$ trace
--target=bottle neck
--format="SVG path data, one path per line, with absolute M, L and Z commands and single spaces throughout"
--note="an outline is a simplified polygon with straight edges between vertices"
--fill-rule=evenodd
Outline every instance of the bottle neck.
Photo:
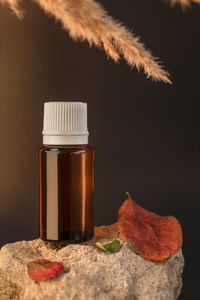
M 79 145 L 88 144 L 88 135 L 43 135 L 43 144 L 46 145 Z

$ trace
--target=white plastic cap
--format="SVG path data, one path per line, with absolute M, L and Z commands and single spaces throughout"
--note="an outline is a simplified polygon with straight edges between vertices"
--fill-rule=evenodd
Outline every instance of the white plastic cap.
M 44 113 L 43 132 L 42 130 L 43 138 L 43 144 L 50 145 L 69 145 L 84 144 L 88 144 L 88 136 L 89 134 L 87 128 L 87 103 L 79 102 L 45 102 L 44 105 Z

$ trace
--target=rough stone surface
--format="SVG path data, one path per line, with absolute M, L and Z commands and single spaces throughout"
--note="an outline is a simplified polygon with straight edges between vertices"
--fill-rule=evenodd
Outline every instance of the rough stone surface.
M 102 226 L 95 229 L 95 235 L 93 239 L 87 242 L 78 244 L 67 244 L 61 243 L 57 245 L 52 243 L 46 243 L 40 239 L 36 239 L 31 241 L 21 241 L 3 246 L 0 251 L 0 300 L 12 299 L 33 300 L 62 300 L 66 299 L 81 300 L 118 300 L 122 299 L 145 300 L 173 300 L 178 298 L 182 284 L 181 276 L 183 268 L 184 262 L 183 256 L 181 251 L 164 262 L 154 262 L 143 259 L 132 251 L 123 240 L 118 231 L 117 222 L 109 226 Z M 65 272 L 57 277 L 46 281 L 35 282 L 28 277 L 27 270 L 27 262 L 39 258 L 44 258 L 62 262 L 65 267 Z M 118 252 L 113 254 L 107 253 L 96 247 L 94 243 L 98 241 L 105 243 L 112 241 L 116 238 L 120 240 L 122 245 Z

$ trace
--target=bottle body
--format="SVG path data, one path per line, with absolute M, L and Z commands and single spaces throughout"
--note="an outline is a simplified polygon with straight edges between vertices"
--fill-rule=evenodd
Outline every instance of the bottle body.
M 40 186 L 40 238 L 47 241 L 57 241 L 82 242 L 91 239 L 94 233 L 94 150 L 88 145 L 52 145 L 41 147 L 39 154 Z

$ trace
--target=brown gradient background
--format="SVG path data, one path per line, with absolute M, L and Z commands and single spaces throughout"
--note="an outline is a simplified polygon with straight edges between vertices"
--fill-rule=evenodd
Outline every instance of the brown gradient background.
M 26 11 L 24 22 L 19 22 L 13 14 L 5 7 L 0 6 L 0 135 L 1 139 L 0 156 L 0 235 L 1 245 L 18 240 L 37 238 L 39 233 L 39 196 L 38 173 L 38 153 L 42 140 L 41 136 L 44 101 L 58 100 L 79 101 L 87 101 L 88 105 L 90 137 L 90 144 L 95 147 L 95 225 L 109 224 L 117 220 L 117 212 L 125 197 L 125 192 L 129 191 L 141 206 L 161 214 L 175 215 L 182 224 L 184 235 L 183 251 L 186 259 L 186 266 L 184 270 L 184 285 L 180 299 L 198 299 L 200 281 L 199 266 L 200 166 L 200 142 L 199 138 L 200 120 L 200 98 L 199 73 L 200 67 L 200 7 L 196 6 L 184 13 L 178 8 L 172 9 L 160 0 L 106 1 L 102 2 L 112 15 L 119 19 L 141 36 L 147 47 L 153 51 L 154 55 L 159 56 L 172 75 L 173 86 L 151 82 L 134 70 L 130 70 L 123 61 L 116 65 L 102 52 L 94 48 L 90 49 L 86 43 L 74 43 L 57 23 L 43 13 L 35 4 L 25 1 L 24 7 Z

